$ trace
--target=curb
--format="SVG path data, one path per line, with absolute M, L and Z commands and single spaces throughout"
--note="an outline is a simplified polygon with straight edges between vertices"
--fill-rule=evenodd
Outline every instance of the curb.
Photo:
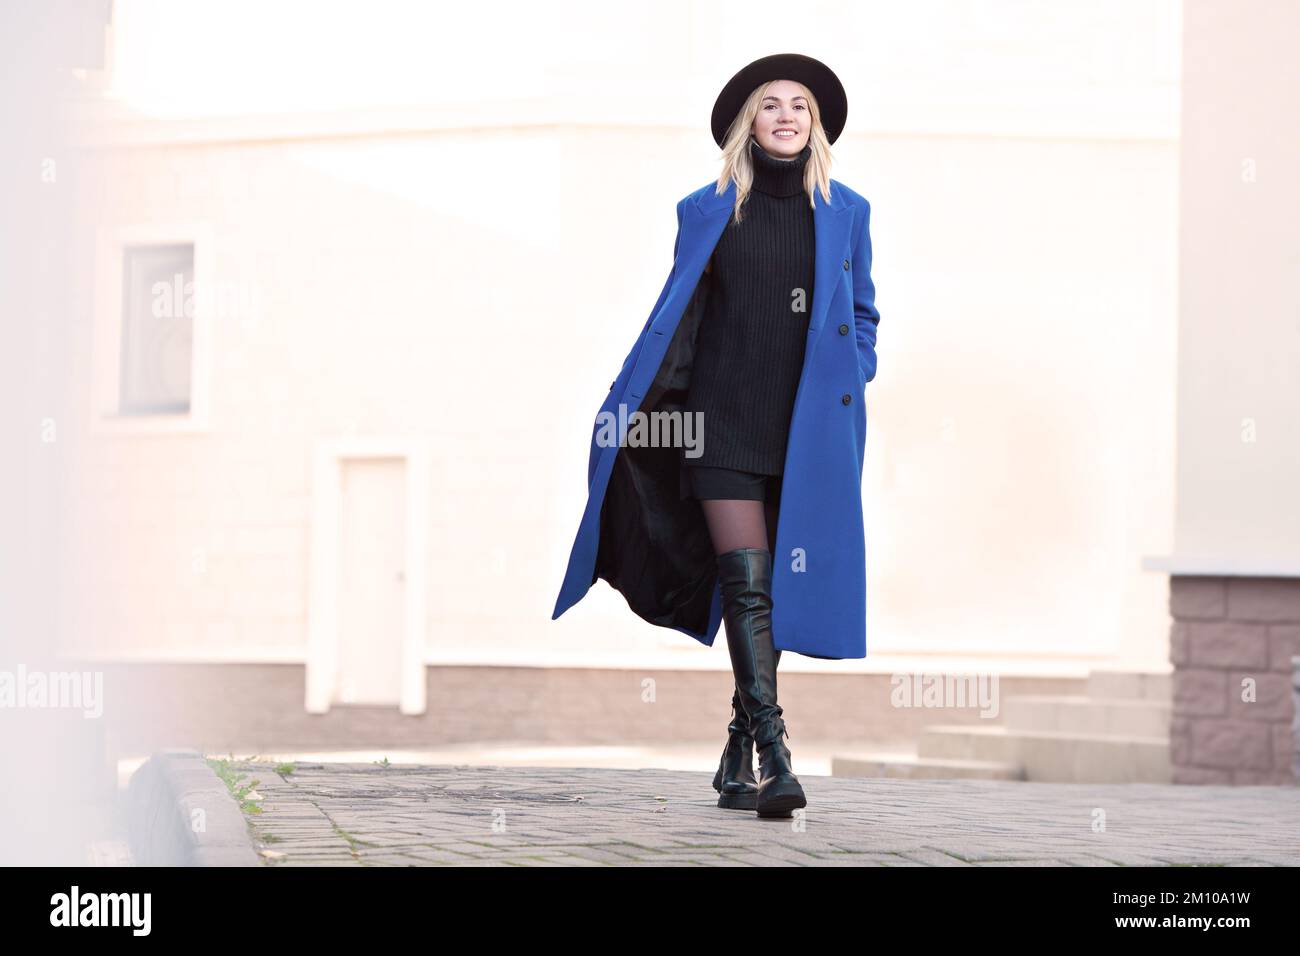
M 126 796 L 127 834 L 136 866 L 261 866 L 243 814 L 227 788 L 198 751 L 190 749 L 166 749 L 153 754 L 131 777 Z

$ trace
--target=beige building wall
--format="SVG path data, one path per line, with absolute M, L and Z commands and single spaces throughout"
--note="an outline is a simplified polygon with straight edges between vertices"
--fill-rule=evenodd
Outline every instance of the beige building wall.
M 369 92 L 341 111 L 338 77 L 302 84 L 288 51 L 252 46 L 226 88 L 217 78 L 220 43 L 185 43 L 215 25 L 186 23 L 145 4 L 117 24 L 118 98 L 87 119 L 81 208 L 93 276 L 85 285 L 77 452 L 73 648 L 107 655 L 161 659 L 302 661 L 320 652 L 321 449 L 366 442 L 422 460 L 402 525 L 424 549 L 415 630 L 425 661 L 726 668 L 726 651 L 640 622 L 603 582 L 558 622 L 548 620 L 585 498 L 589 423 L 669 270 L 676 200 L 717 175 L 706 123 L 714 92 L 739 64 L 770 51 L 770 36 L 756 25 L 719 39 L 728 6 L 683 3 L 678 24 L 659 11 L 611 45 L 524 51 L 515 96 L 499 76 L 477 96 L 463 95 L 465 70 L 506 70 L 511 47 L 469 43 L 470 59 L 420 88 L 432 65 L 390 78 L 403 103 Z M 1108 5 L 1064 12 L 1018 8 L 992 20 L 953 2 L 944 16 L 905 14 L 885 3 L 833 9 L 843 28 L 804 48 L 839 69 L 850 91 L 850 129 L 836 146 L 836 176 L 873 202 L 880 372 L 867 394 L 868 659 L 855 662 L 790 661 L 790 668 L 890 670 L 930 663 L 1076 673 L 1091 665 L 1161 664 L 1167 656 L 1166 581 L 1140 569 L 1140 555 L 1167 549 L 1171 538 L 1176 300 L 1178 5 Z M 114 243 L 147 235 L 194 235 L 210 286 L 231 291 L 238 306 L 208 314 L 196 364 L 205 413 L 180 430 L 100 420 L 113 379 Z M 390 73 L 404 56 L 365 40 L 355 57 Z M 326 22 L 292 54 L 307 65 L 329 59 L 315 44 Z M 185 49 L 190 71 L 160 56 Z M 164 27 L 169 45 L 145 42 Z
M 1179 306 L 1177 507 L 1174 552 L 1150 564 L 1175 573 L 1300 576 L 1300 325 L 1296 288 L 1300 278 L 1300 122 L 1300 62 L 1294 47 L 1300 32 L 1300 6 L 1292 3 L 1254 3 L 1241 7 L 1196 1 L 1188 4 L 1184 96 L 1196 109 L 1186 112 L 1181 157 Z
M 1144 564 L 1170 582 L 1171 762 L 1175 783 L 1292 786 L 1300 774 L 1300 512 L 1294 500 L 1300 474 L 1300 324 L 1293 291 L 1300 274 L 1300 184 L 1300 134 L 1295 121 L 1300 102 L 1300 68 L 1292 42 L 1300 32 L 1300 9 L 1294 4 L 1258 0 L 1229 6 L 1206 0 L 1189 0 L 1185 7 L 1181 170 L 1176 524 L 1174 548 L 1148 556 Z

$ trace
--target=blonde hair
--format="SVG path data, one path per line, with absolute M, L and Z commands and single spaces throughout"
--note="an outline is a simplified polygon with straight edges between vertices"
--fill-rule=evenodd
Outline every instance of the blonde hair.
M 780 80 L 771 80 L 757 87 L 749 96 L 728 128 L 722 148 L 723 167 L 717 183 L 717 195 L 725 192 L 729 182 L 734 180 L 737 186 L 733 216 L 738 224 L 742 218 L 741 210 L 752 189 L 753 167 L 749 144 L 752 138 L 751 127 L 771 86 Z M 804 170 L 804 185 L 811 206 L 815 209 L 815 189 L 820 188 L 824 201 L 830 202 L 830 173 L 831 160 L 830 145 L 820 120 L 819 107 L 810 89 L 796 82 L 808 104 L 811 122 L 808 143 L 812 150 Z

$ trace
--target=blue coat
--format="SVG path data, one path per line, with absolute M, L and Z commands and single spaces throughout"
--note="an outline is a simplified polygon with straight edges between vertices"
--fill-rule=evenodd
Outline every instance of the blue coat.
M 863 658 L 866 654 L 865 549 L 861 489 L 866 427 L 865 385 L 875 377 L 878 314 L 870 271 L 869 202 L 832 178 L 829 204 L 815 192 L 815 275 L 803 368 L 793 407 L 785 460 L 772 580 L 772 629 L 775 648 L 824 659 Z M 621 592 L 634 612 L 652 624 L 673 628 L 711 647 L 723 617 L 715 556 L 698 500 L 678 497 L 679 449 L 610 441 L 602 420 L 641 411 L 681 409 L 687 394 L 696 335 L 709 283 L 699 280 L 734 208 L 735 182 L 719 196 L 712 182 L 677 203 L 678 227 L 672 271 L 612 386 L 593 427 L 588 467 L 589 492 L 552 619 L 580 601 L 599 577 Z

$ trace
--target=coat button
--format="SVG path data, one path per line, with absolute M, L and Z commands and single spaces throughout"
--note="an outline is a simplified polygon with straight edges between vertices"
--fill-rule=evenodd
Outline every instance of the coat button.
M 849 330 L 848 324 L 841 324 L 838 330 L 841 335 L 847 335 Z
M 846 406 L 850 404 L 852 400 L 851 395 L 846 393 L 842 397 L 842 403 Z
M 843 262 L 843 267 L 847 272 L 850 268 L 850 260 L 846 258 Z

